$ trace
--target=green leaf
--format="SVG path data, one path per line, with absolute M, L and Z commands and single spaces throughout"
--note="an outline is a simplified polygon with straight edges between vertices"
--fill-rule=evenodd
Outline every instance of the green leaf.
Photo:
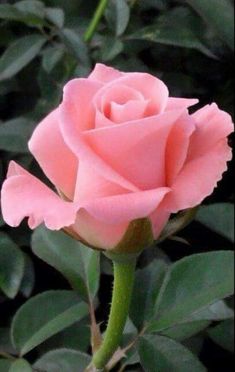
M 169 11 L 165 14 L 157 18 L 153 25 L 147 26 L 128 36 L 129 39 L 133 39 L 153 42 L 168 45 L 187 48 L 191 49 L 195 49 L 199 51 L 209 57 L 215 58 L 215 55 L 202 43 L 194 29 L 195 28 L 201 28 L 200 24 L 197 25 L 197 27 L 192 27 L 195 23 L 195 18 L 193 14 L 187 9 L 182 7 L 178 7 Z
M 19 1 L 14 5 L 16 9 L 17 9 L 23 12 L 33 14 L 38 17 L 43 18 L 45 14 L 45 7 L 43 3 L 43 2 L 36 0 L 23 0 Z
M 133 294 L 134 293 L 138 294 L 133 296 L 130 311 L 130 316 L 136 326 L 139 328 L 143 325 L 144 322 L 152 318 L 154 314 L 154 306 L 156 302 L 159 291 L 167 268 L 167 264 L 163 260 L 159 259 L 160 260 L 155 260 L 149 265 L 145 268 L 137 271 L 135 281 Z
M 8 328 L 0 328 L 0 348 L 1 352 L 11 354 L 13 355 L 16 354 L 16 350 L 13 347 L 11 342 L 10 333 L 10 329 Z M 1 368 L 0 370 L 1 372 Z
M 124 33 L 129 22 L 130 16 L 130 9 L 128 5 L 126 0 L 121 0 L 117 1 L 113 0 L 115 1 L 111 1 L 106 13 L 108 20 L 112 27 L 115 26 L 115 32 L 116 36 L 120 36 Z
M 43 45 L 46 41 L 45 37 L 34 34 L 36 35 L 25 36 L 17 40 L 9 46 L 3 54 L 0 59 L 0 80 L 8 79 L 15 75 L 30 62 L 37 56 L 39 52 Z
M 20 1 L 13 5 L 5 4 L 0 5 L 0 18 L 7 20 L 22 22 L 30 26 L 36 27 L 44 25 L 44 5 L 42 2 L 34 0 L 24 0 Z
M 36 369 L 42 370 L 46 372 L 59 372 L 57 371 L 65 372 L 69 372 L 73 371 L 80 372 L 84 372 L 85 368 L 89 365 L 91 359 L 89 355 L 74 350 L 66 349 L 58 349 L 49 352 L 41 357 L 33 366 Z
M 208 24 L 217 34 L 220 39 L 229 47 L 234 51 L 234 9 L 232 4 L 230 0 L 186 0 L 201 16 Z
M 43 342 L 38 348 L 41 355 L 53 349 L 63 348 L 77 350 L 85 352 L 89 349 L 91 336 L 89 320 L 88 318 L 84 318 L 83 320 L 76 323 L 55 335 L 49 339 Z
M 4 294 L 10 298 L 14 298 L 18 292 L 20 287 L 24 272 L 24 267 L 25 263 L 23 254 L 15 243 L 4 233 L 0 233 L 0 288 L 4 293 Z
M 12 363 L 13 362 L 8 359 L 6 359 L 0 358 L 0 371 L 3 372 L 9 372 L 9 371 Z
M 220 300 L 201 310 L 192 314 L 189 319 L 192 320 L 203 320 L 218 321 L 233 318 L 234 316 L 234 310 L 227 306 L 227 304 L 222 300 Z
M 29 300 L 19 309 L 14 317 L 12 325 L 12 337 L 13 343 L 22 356 L 30 351 L 47 339 L 78 321 L 84 317 L 89 312 L 86 304 L 82 302 L 79 303 L 76 295 L 73 291 L 59 290 L 55 291 L 51 290 L 38 295 Z
M 33 372 L 33 371 L 29 363 L 24 359 L 19 359 L 17 360 L 11 364 L 11 366 L 9 370 L 9 372 Z
M 12 119 L 0 125 L 0 149 L 6 151 L 22 153 L 28 153 L 28 147 L 27 143 L 34 129 L 34 125 L 32 121 L 26 118 L 22 117 L 17 117 L 19 118 Z
M 226 251 L 213 252 L 193 255 L 185 258 L 172 265 L 167 274 L 161 289 L 155 309 L 157 319 L 149 324 L 149 330 L 155 332 L 163 330 L 186 320 L 196 312 L 232 294 L 234 290 L 234 264 L 233 262 L 234 256 L 233 252 Z
M 139 346 L 139 352 L 142 365 L 145 371 L 150 372 L 165 372 L 169 371 L 180 372 L 206 372 L 206 369 L 194 355 L 190 351 L 180 344 L 175 341 L 163 336 L 145 336 L 140 339 Z
M 208 227 L 210 229 L 223 236 L 233 242 L 234 242 L 234 207 L 232 203 L 217 203 L 206 206 L 201 206 L 196 216 L 196 220 Z
M 54 73 L 56 69 L 50 72 L 51 73 L 46 73 L 46 71 L 41 66 L 39 70 L 37 78 L 38 84 L 40 88 L 41 93 L 42 101 L 44 101 L 46 106 L 45 115 L 49 112 L 55 107 L 59 105 L 61 97 L 63 84 L 62 83 L 64 76 L 64 71 L 59 71 L 61 72 L 60 76 L 57 77 L 53 76 L 53 71 Z M 41 107 L 36 109 L 40 112 L 44 109 Z
M 56 26 L 59 28 L 62 28 L 64 24 L 64 11 L 60 8 L 46 8 L 46 18 Z
M 210 329 L 209 329 L 208 333 L 211 339 L 216 343 L 225 349 L 231 352 L 234 352 L 234 320 L 229 320 L 222 322 L 218 325 Z
M 234 317 L 234 311 L 226 305 L 225 301 L 218 301 L 204 309 L 194 313 L 187 319 L 183 323 L 177 324 L 167 329 L 161 333 L 166 336 L 181 341 L 193 336 L 209 326 L 211 321 L 217 321 L 225 319 L 229 319 Z
M 210 325 L 210 321 L 206 320 L 203 320 L 199 321 L 193 321 L 185 323 L 182 323 L 169 328 L 159 333 L 163 335 L 176 340 L 179 341 L 183 341 L 199 333 L 205 329 Z
M 32 240 L 32 249 L 35 254 L 43 260 L 55 268 L 63 274 L 69 282 L 73 288 L 77 290 L 82 297 L 87 300 L 88 293 L 91 297 L 95 297 L 99 286 L 100 266 L 100 253 L 89 248 L 62 232 L 56 232 L 50 231 L 42 227 L 40 227 L 34 232 Z
M 83 41 L 81 36 L 75 30 L 67 28 L 61 30 L 61 35 L 64 42 L 68 49 L 73 53 L 75 57 L 77 57 L 80 62 L 85 65 L 89 65 L 89 61 L 88 50 L 86 45 Z
M 0 4 L 0 19 L 9 20 L 18 20 L 22 18 L 22 13 L 19 11 L 13 6 L 9 4 Z
M 101 50 L 101 59 L 104 61 L 109 61 L 113 59 L 123 51 L 123 44 L 120 40 L 108 37 L 104 39 L 103 46 Z
M 62 58 L 64 54 L 64 50 L 62 46 L 60 45 L 56 45 L 58 46 L 51 46 L 44 50 L 43 53 L 42 65 L 46 72 L 50 73 L 52 70 L 56 65 Z
M 22 296 L 28 297 L 30 296 L 33 290 L 35 281 L 35 277 L 34 266 L 32 261 L 28 255 L 24 254 L 25 265 L 24 274 L 21 283 L 20 288 L 20 292 L 24 295 Z

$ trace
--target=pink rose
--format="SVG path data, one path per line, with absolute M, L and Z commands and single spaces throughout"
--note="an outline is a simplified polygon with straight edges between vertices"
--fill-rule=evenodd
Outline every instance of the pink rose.
M 98 63 L 88 78 L 71 80 L 65 85 L 62 103 L 38 125 L 29 143 L 30 150 L 51 182 L 56 186 L 57 194 L 14 162 L 10 163 L 7 179 L 3 184 L 1 196 L 3 218 L 10 226 L 18 226 L 24 217 L 29 217 L 28 224 L 33 229 L 42 223 L 52 230 L 67 229 L 70 233 L 80 237 L 90 245 L 112 250 L 122 239 L 131 221 L 147 217 L 151 221 L 154 238 L 158 237 L 171 214 L 200 204 L 205 197 L 211 194 L 226 169 L 226 164 L 231 158 L 231 151 L 227 142 L 227 137 L 233 130 L 231 118 L 214 104 L 208 105 L 190 116 L 187 108 L 197 103 L 196 99 L 171 98 L 164 83 L 155 77 L 145 73 L 124 73 Z

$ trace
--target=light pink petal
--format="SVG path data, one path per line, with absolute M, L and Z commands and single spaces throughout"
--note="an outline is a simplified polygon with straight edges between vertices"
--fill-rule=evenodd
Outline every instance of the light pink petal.
M 159 79 L 149 74 L 145 73 L 126 73 L 125 76 L 119 79 L 120 83 L 128 86 L 135 89 L 142 94 L 145 100 L 149 100 L 148 109 L 147 107 L 146 116 L 149 116 L 162 113 L 165 109 L 167 104 L 169 94 L 168 89 L 164 83 Z
M 96 110 L 95 127 L 99 128 L 107 126 L 111 126 L 115 123 L 119 123 L 131 120 L 138 119 L 140 116 L 140 108 L 142 113 L 141 118 L 146 111 L 149 101 L 146 101 L 141 93 L 135 89 L 118 82 L 116 81 L 112 84 L 105 85 L 95 96 L 94 99 L 94 103 Z
M 123 188 L 117 184 L 110 181 L 104 178 L 102 174 L 98 172 L 95 168 L 91 167 L 89 162 L 83 159 L 79 162 L 79 170 L 77 179 L 76 190 L 75 194 L 74 201 L 82 202 L 85 200 L 92 200 L 101 197 L 116 195 L 126 193 L 130 190 Z
M 91 73 L 88 78 L 89 80 L 93 80 L 98 81 L 102 83 L 106 83 L 119 78 L 123 76 L 125 74 L 118 70 L 111 67 L 109 67 L 103 64 L 97 63 L 95 66 L 94 70 Z
M 122 105 L 126 103 L 131 100 L 144 100 L 144 98 L 142 94 L 135 89 L 133 88 L 117 82 L 114 83 L 106 86 L 98 92 L 94 98 L 95 106 L 108 117 L 110 112 L 110 106 L 112 102 Z
M 101 111 L 97 110 L 96 109 L 95 122 L 95 128 L 97 128 L 97 129 L 105 127 L 112 126 L 114 125 L 114 122 L 109 119 L 110 118 L 105 117 L 105 116 Z
M 212 193 L 218 182 L 222 178 L 222 174 L 226 171 L 227 167 L 226 163 L 231 159 L 231 150 L 228 145 L 227 139 L 222 139 L 212 148 L 207 151 L 204 155 L 191 160 L 186 163 L 171 187 L 173 192 L 166 196 L 165 206 L 170 212 L 175 213 L 181 210 L 194 207 L 202 202 L 206 197 Z
M 13 227 L 18 226 L 25 217 L 29 217 L 28 224 L 33 229 L 44 222 L 47 227 L 52 230 L 58 230 L 66 226 L 73 224 L 76 218 L 77 209 L 75 205 L 61 200 L 57 195 L 41 182 L 14 162 L 11 162 L 9 167 L 8 178 L 3 184 L 1 195 L 1 204 L 3 217 L 7 224 Z
M 69 124 L 75 126 L 76 131 L 81 131 L 90 129 L 95 127 L 95 108 L 92 101 L 94 96 L 97 92 L 103 85 L 97 81 L 86 79 L 73 79 L 66 84 L 64 88 L 63 105 L 66 109 L 73 121 L 73 125 L 72 123 Z
M 202 156 L 206 153 L 220 140 L 228 136 L 234 129 L 231 116 L 227 113 L 219 109 L 217 105 L 215 104 L 205 106 L 201 109 L 192 115 L 192 117 L 195 121 L 196 126 L 196 130 L 193 134 L 190 143 L 190 147 L 189 151 L 188 160 L 192 160 L 197 157 Z
M 101 89 L 94 98 L 94 103 L 97 111 L 101 112 L 106 118 L 118 123 L 124 122 L 129 120 L 133 120 L 138 118 L 138 108 L 141 107 L 142 113 L 144 113 L 148 104 L 148 101 L 145 101 L 141 93 L 130 87 L 117 83 L 109 86 L 109 89 Z
M 134 193 L 125 194 L 101 198 L 95 200 L 84 202 L 83 206 L 89 214 L 98 219 L 108 224 L 119 224 L 124 222 L 128 222 L 132 221 L 136 219 L 148 217 L 158 206 L 165 196 L 166 194 L 170 192 L 169 188 L 162 187 L 154 190 L 142 191 Z
M 142 95 L 144 100 L 149 101 L 148 106 L 146 110 L 146 116 L 150 116 L 162 113 L 165 109 L 168 101 L 169 92 L 166 86 L 162 81 L 155 77 L 149 74 L 145 73 L 125 73 L 123 77 L 121 77 L 117 80 L 112 81 L 104 86 L 99 92 L 97 96 L 94 100 L 95 103 L 97 98 L 99 101 L 103 95 L 106 94 L 116 86 L 119 87 L 123 86 L 128 87 Z
M 57 188 L 63 192 L 69 199 L 73 199 L 74 192 L 77 174 L 78 161 L 76 157 L 65 143 L 61 134 L 59 124 L 59 110 L 57 109 L 49 114 L 36 128 L 29 142 L 29 149 L 40 165 L 46 175 Z
M 140 120 L 128 122 L 121 125 L 109 126 L 83 133 L 84 138 L 97 155 L 105 161 L 114 170 L 127 180 L 140 189 L 152 189 L 158 187 L 165 186 L 165 158 L 166 142 L 170 131 L 174 124 L 181 116 L 186 114 L 180 110 L 176 110 L 153 117 L 151 117 Z
M 180 117 L 172 128 L 168 138 L 166 149 L 166 182 L 167 186 L 171 186 L 184 164 L 188 154 L 188 150 L 191 136 L 195 129 L 195 125 L 193 120 L 188 113 L 186 113 Z
M 63 137 L 65 141 L 74 154 L 80 159 L 89 162 L 89 166 L 104 177 L 105 179 L 122 187 L 133 192 L 139 189 L 132 184 L 119 174 L 112 169 L 103 159 L 99 157 L 95 151 L 87 144 L 83 136 L 80 132 L 77 127 L 77 123 L 76 116 L 72 110 L 70 110 L 70 105 L 66 103 L 66 99 L 60 106 L 60 125 Z
M 200 101 L 197 99 L 193 99 L 181 98 L 169 97 L 168 100 L 166 108 L 166 111 L 174 110 L 182 108 L 187 108 L 197 104 Z
M 89 214 L 82 208 L 77 215 L 76 223 L 71 227 L 78 235 L 92 246 L 104 249 L 112 249 L 120 242 L 128 227 L 129 223 L 125 222 L 120 224 L 112 225 L 96 219 Z
M 150 215 L 150 219 L 152 223 L 153 234 L 156 241 L 160 235 L 163 229 L 167 223 L 170 217 L 171 213 L 165 208 L 164 207 L 164 200 L 155 211 Z
M 123 105 L 118 104 L 114 102 L 111 103 L 110 118 L 112 121 L 119 124 L 127 121 L 131 121 L 143 118 L 148 104 L 148 101 L 144 101 L 130 100 L 130 101 Z

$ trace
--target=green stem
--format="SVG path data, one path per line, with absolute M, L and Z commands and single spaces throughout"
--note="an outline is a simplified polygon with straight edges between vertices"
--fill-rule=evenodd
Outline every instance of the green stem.
M 102 17 L 107 5 L 109 0 L 100 0 L 97 8 L 96 9 L 92 19 L 85 34 L 84 39 L 87 42 L 89 42 L 92 38 L 98 25 L 101 18 Z
M 93 358 L 92 363 L 98 370 L 102 370 L 106 365 L 118 347 L 120 343 L 123 332 L 128 315 L 131 297 L 133 288 L 136 260 L 134 260 L 127 262 L 121 262 L 113 261 L 114 269 L 114 281 L 112 302 L 111 307 L 109 319 L 103 342 L 100 348 L 96 353 Z

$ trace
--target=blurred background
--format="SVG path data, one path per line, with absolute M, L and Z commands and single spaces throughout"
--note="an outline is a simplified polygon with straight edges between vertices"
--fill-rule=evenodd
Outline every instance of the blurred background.
M 87 40 L 85 35 L 99 1 L 92 0 L 79 0 L 75 1 L 57 0 L 37 0 L 8 1 L 0 0 L 0 188 L 5 177 L 9 160 L 13 159 L 47 182 L 39 168 L 28 151 L 27 142 L 36 124 L 60 102 L 63 86 L 70 78 L 87 76 L 97 61 L 102 62 L 125 71 L 139 71 L 148 72 L 159 77 L 168 85 L 171 96 L 200 98 L 198 107 L 215 101 L 219 107 L 233 115 L 234 91 L 233 80 L 234 52 L 234 20 L 233 16 L 234 0 L 110 0 L 91 40 Z M 15 230 L 6 226 L 0 214 L 0 247 L 4 240 L 4 248 L 15 250 L 15 259 L 21 255 L 25 256 L 24 274 L 20 280 L 11 258 L 5 258 L 4 264 L 13 283 L 10 289 L 5 287 L 1 281 L 1 256 L 0 259 L 0 348 L 5 350 L 8 336 L 8 326 L 14 313 L 27 298 L 45 290 L 69 288 L 67 283 L 60 274 L 37 258 L 31 251 L 31 232 L 25 224 Z M 232 248 L 234 236 L 233 229 L 234 215 L 233 211 L 234 193 L 232 171 L 234 162 L 230 162 L 228 171 L 212 196 L 207 199 L 193 222 L 176 237 L 161 244 L 160 249 L 173 261 L 192 253 Z M 199 353 L 209 371 L 231 371 L 233 335 L 232 333 L 233 321 L 225 321 L 219 335 L 212 332 L 204 332 L 191 342 L 195 352 Z M 106 304 L 99 312 L 100 319 L 104 319 L 110 299 L 111 278 L 105 261 L 102 270 L 100 300 Z M 231 147 L 234 139 L 230 138 Z M 84 339 L 83 347 L 87 345 Z

